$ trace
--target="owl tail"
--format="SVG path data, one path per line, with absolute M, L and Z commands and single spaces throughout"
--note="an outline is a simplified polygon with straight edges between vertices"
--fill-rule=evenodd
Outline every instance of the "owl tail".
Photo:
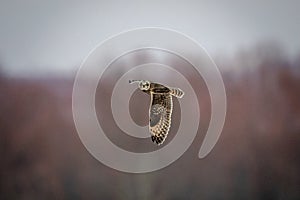
M 177 88 L 171 88 L 170 94 L 178 98 L 182 98 L 184 95 L 184 93 L 181 89 Z

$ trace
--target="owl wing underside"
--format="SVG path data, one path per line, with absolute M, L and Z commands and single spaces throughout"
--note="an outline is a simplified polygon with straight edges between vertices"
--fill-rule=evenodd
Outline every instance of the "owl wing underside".
M 149 112 L 149 116 L 150 120 L 149 125 L 149 130 L 151 134 L 151 138 L 153 142 L 157 143 L 158 145 L 162 144 L 165 140 L 170 128 L 171 124 L 171 117 L 173 105 L 172 102 L 172 97 L 170 94 L 166 93 L 152 93 L 151 96 L 151 102 Z

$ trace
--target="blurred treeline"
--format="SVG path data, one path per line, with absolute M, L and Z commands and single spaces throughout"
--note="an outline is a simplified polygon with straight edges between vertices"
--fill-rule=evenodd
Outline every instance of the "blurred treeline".
M 292 59 L 285 55 L 280 48 L 271 46 L 258 47 L 249 51 L 243 50 L 232 59 L 217 59 L 217 63 L 222 72 L 227 93 L 228 112 L 223 132 L 217 144 L 211 153 L 203 160 L 198 159 L 197 155 L 206 130 L 210 115 L 210 103 L 207 91 L 201 94 L 201 117 L 204 121 L 193 144 L 181 158 L 166 168 L 152 173 L 144 174 L 126 174 L 111 169 L 103 165 L 91 156 L 80 141 L 73 122 L 71 103 L 73 80 L 58 78 L 14 78 L 6 76 L 3 72 L 0 79 L 0 199 L 300 199 L 300 56 Z

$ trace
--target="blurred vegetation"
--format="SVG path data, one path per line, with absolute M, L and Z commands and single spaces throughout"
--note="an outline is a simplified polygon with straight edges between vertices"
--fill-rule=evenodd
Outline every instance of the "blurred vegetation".
M 198 159 L 197 154 L 209 121 L 210 113 L 208 92 L 201 93 L 201 117 L 204 121 L 194 142 L 185 154 L 173 164 L 162 170 L 146 174 L 126 174 L 111 169 L 101 164 L 90 155 L 80 141 L 75 129 L 72 117 L 71 100 L 73 80 L 63 79 L 35 79 L 9 78 L 4 75 L 0 76 L 0 199 L 300 199 L 300 58 L 291 60 L 271 46 L 263 47 L 250 51 L 241 51 L 232 61 L 224 62 L 218 61 L 219 68 L 232 68 L 222 72 L 227 92 L 228 108 L 225 126 L 220 139 L 211 153 L 203 160 Z

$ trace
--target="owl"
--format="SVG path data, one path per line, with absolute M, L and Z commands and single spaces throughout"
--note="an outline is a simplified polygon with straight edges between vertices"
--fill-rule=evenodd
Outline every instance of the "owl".
M 145 80 L 129 80 L 129 83 L 138 83 L 139 89 L 146 93 L 150 95 L 151 99 L 149 111 L 149 133 L 150 131 L 152 141 L 158 145 L 162 144 L 165 140 L 169 131 L 171 124 L 171 117 L 173 108 L 173 104 L 172 97 L 183 98 L 184 93 L 181 89 L 177 88 L 173 88 L 157 83 L 153 83 L 149 81 Z

